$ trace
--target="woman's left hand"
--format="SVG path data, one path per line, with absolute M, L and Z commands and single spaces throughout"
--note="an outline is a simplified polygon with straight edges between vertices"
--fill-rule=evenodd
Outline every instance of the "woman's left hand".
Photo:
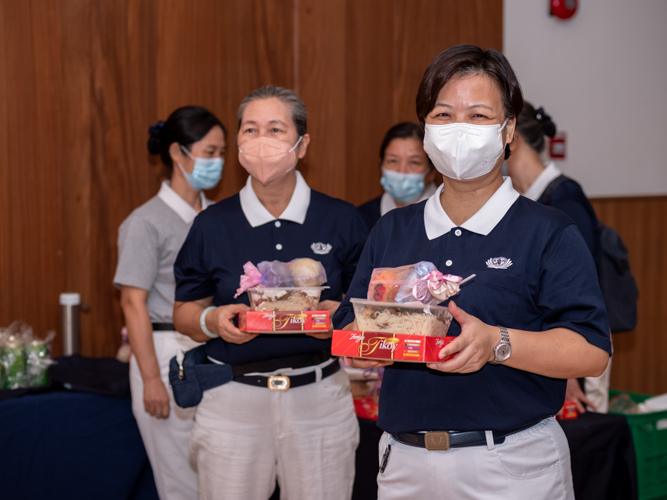
M 456 353 L 455 357 L 447 361 L 435 363 L 428 363 L 427 366 L 432 369 L 450 373 L 470 373 L 478 371 L 486 364 L 494 359 L 493 350 L 501 338 L 499 328 L 486 324 L 474 316 L 468 314 L 451 301 L 449 305 L 449 311 L 461 327 L 461 333 L 457 338 L 441 349 L 439 354 L 440 360 Z

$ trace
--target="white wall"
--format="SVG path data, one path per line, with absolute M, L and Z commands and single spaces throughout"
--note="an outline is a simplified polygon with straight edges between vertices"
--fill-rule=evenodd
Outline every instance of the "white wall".
M 569 21 L 562 21 L 548 15 L 548 0 L 504 0 L 504 51 L 516 72 L 523 88 L 525 98 L 538 107 L 543 105 L 560 129 L 568 133 L 567 158 L 556 164 L 566 173 L 579 181 L 590 197 L 667 194 L 667 28 L 667 0 L 580 0 L 578 12 Z

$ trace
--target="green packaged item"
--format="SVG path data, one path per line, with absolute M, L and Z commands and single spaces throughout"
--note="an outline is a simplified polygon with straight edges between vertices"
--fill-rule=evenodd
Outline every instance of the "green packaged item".
M 38 387 L 47 385 L 49 381 L 48 372 L 48 368 L 50 364 L 50 359 L 48 346 L 46 342 L 42 340 L 34 340 L 24 345 L 24 349 L 26 357 L 26 362 L 27 380 L 30 387 Z
M 3 362 L 6 368 L 6 374 L 5 389 L 14 389 L 28 387 L 28 383 L 26 375 L 26 363 L 25 352 L 20 339 L 14 336 L 10 336 L 2 348 L 2 354 Z

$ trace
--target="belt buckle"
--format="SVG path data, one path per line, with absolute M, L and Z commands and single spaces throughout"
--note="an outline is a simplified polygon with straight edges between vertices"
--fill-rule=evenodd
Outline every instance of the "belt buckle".
M 268 389 L 274 391 L 287 391 L 290 387 L 290 378 L 287 376 L 271 376 L 268 378 L 267 385 Z
M 431 450 L 450 450 L 450 441 L 449 432 L 427 432 L 425 435 L 425 445 L 426 449 Z

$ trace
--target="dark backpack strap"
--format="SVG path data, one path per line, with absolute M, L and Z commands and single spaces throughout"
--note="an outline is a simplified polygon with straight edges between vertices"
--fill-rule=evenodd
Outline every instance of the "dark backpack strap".
M 559 186 L 565 182 L 570 180 L 570 178 L 566 176 L 561 174 L 561 175 L 554 179 L 547 187 L 545 191 L 543 196 L 544 198 L 542 203 L 545 205 L 550 206 L 551 196 L 552 198 L 553 193 Z

